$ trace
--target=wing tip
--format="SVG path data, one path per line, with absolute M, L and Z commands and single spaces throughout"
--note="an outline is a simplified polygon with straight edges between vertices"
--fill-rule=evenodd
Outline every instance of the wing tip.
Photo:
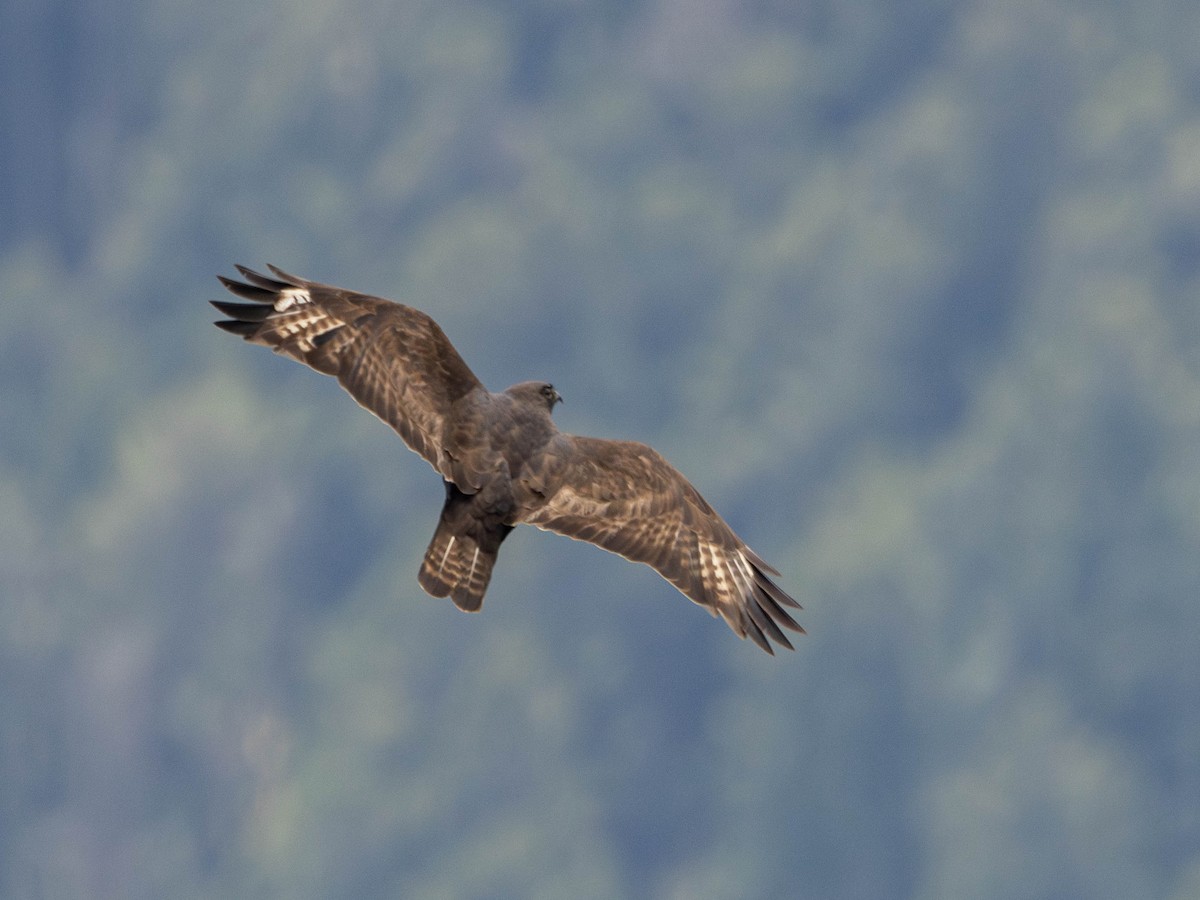
M 750 564 L 752 578 L 749 592 L 744 601 L 750 622 L 760 634 L 765 631 L 780 645 L 790 650 L 795 649 L 779 626 L 801 635 L 807 635 L 806 630 L 789 615 L 785 608 L 802 609 L 801 605 L 774 582 L 768 573 L 779 575 L 776 571 L 746 547 L 745 558 Z
M 212 322 L 215 326 L 225 331 L 248 339 L 258 332 L 259 323 L 247 321 L 235 320 L 219 320 Z
M 752 624 L 747 630 L 746 636 L 750 637 L 761 649 L 771 656 L 775 656 L 775 652 L 770 643 L 759 628 Z
M 285 283 L 285 287 L 298 287 L 307 284 L 306 280 L 290 274 L 275 265 L 268 263 L 267 268 L 278 278 Z
M 218 279 L 225 289 L 234 295 L 261 305 L 272 305 L 278 297 L 281 290 L 286 289 L 285 284 L 275 288 L 262 284 L 254 283 L 247 275 L 247 280 L 253 283 L 242 282 L 219 274 Z
M 763 573 L 777 577 L 782 574 L 769 564 L 749 547 L 743 544 L 742 551 L 748 561 Z
M 246 322 L 262 322 L 274 311 L 271 306 L 259 303 L 243 304 L 223 301 L 209 300 L 210 304 L 220 312 L 234 320 Z
M 245 281 L 240 281 L 218 273 L 217 278 L 227 290 L 246 299 L 261 303 L 272 303 L 281 292 L 310 284 L 306 280 L 290 274 L 271 264 L 266 266 L 275 277 L 270 277 L 242 264 L 234 264 L 234 267 Z
M 270 278 L 240 263 L 233 266 L 245 281 L 241 281 L 221 274 L 215 275 L 221 285 L 232 294 L 251 303 L 243 304 L 212 300 L 209 301 L 217 310 L 230 318 L 213 323 L 223 330 L 248 338 L 256 333 L 260 324 L 266 320 L 275 309 L 275 305 L 283 292 L 299 287 L 307 283 L 302 279 L 292 276 L 273 265 L 268 264 L 268 268 L 278 277 Z

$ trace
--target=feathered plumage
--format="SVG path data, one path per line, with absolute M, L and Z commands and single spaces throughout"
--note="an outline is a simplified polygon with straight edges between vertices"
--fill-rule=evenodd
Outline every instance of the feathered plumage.
M 804 632 L 785 610 L 800 606 L 771 580 L 778 573 L 748 547 L 683 476 L 653 449 L 641 443 L 572 436 L 557 430 L 550 413 L 560 397 L 549 383 L 525 382 L 498 393 L 489 392 L 467 366 L 438 325 L 427 314 L 398 303 L 295 277 L 272 266 L 268 277 L 238 265 L 243 281 L 219 277 L 228 290 L 250 303 L 212 302 L 228 318 L 215 325 L 335 377 L 356 401 L 392 427 L 409 446 L 438 470 L 446 485 L 446 502 L 419 574 L 420 585 L 433 596 L 450 596 L 461 610 L 479 610 L 501 543 L 517 524 L 526 523 L 596 545 L 655 569 L 690 599 L 723 618 L 735 633 L 773 653 L 770 641 L 792 648 L 782 629 Z

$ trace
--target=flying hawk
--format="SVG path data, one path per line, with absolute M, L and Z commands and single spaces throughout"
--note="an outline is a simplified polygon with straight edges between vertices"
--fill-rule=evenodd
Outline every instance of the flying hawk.
M 677 470 L 652 448 L 641 443 L 574 436 L 559 431 L 550 414 L 561 398 L 550 383 L 525 381 L 497 394 L 488 391 L 465 363 L 438 325 L 428 315 L 405 305 L 292 276 L 271 265 L 272 278 L 237 265 L 244 282 L 218 276 L 227 290 L 251 303 L 210 302 L 228 318 L 215 325 L 336 378 L 358 403 L 388 424 L 443 477 L 447 499 L 418 575 L 422 588 L 434 597 L 448 597 L 463 611 L 479 611 L 501 543 L 518 523 L 526 523 L 588 542 L 653 568 L 687 597 L 722 618 L 735 633 L 773 654 L 769 638 L 792 650 L 780 626 L 804 633 L 784 609 L 801 607 L 769 578 L 779 573 L 752 551 Z

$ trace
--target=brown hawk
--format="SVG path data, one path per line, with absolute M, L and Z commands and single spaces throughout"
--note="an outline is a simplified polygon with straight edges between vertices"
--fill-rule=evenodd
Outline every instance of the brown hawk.
M 211 301 L 228 318 L 215 325 L 336 378 L 358 403 L 390 425 L 410 448 L 429 461 L 444 479 L 446 500 L 419 574 L 420 585 L 435 598 L 449 596 L 462 611 L 479 611 L 500 545 L 517 524 L 526 523 L 588 542 L 653 568 L 691 600 L 723 618 L 732 630 L 773 654 L 769 638 L 792 649 L 780 626 L 804 633 L 784 609 L 801 607 L 769 578 L 776 572 L 743 542 L 685 478 L 652 448 L 640 443 L 573 436 L 559 431 L 550 415 L 560 396 L 548 382 L 525 382 L 493 394 L 474 375 L 437 324 L 426 314 L 401 304 L 292 276 L 271 265 L 272 278 L 238 265 L 244 282 L 218 276 L 227 289 L 251 304 Z

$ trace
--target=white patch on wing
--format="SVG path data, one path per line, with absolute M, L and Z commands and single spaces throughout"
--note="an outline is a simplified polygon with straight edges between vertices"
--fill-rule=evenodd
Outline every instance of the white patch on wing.
M 295 305 L 303 305 L 311 302 L 311 297 L 307 289 L 301 288 L 290 288 L 279 292 L 279 296 L 274 305 L 275 312 L 283 312 Z
M 288 318 L 279 322 L 278 328 L 279 333 L 289 337 L 301 334 L 306 331 L 313 330 L 313 326 L 317 325 L 327 318 L 323 313 L 316 311 L 298 318 Z
M 733 573 L 737 584 L 737 593 L 743 597 L 752 596 L 753 575 L 750 570 L 749 565 L 741 551 L 736 551 L 731 558 L 736 565 L 736 569 Z

